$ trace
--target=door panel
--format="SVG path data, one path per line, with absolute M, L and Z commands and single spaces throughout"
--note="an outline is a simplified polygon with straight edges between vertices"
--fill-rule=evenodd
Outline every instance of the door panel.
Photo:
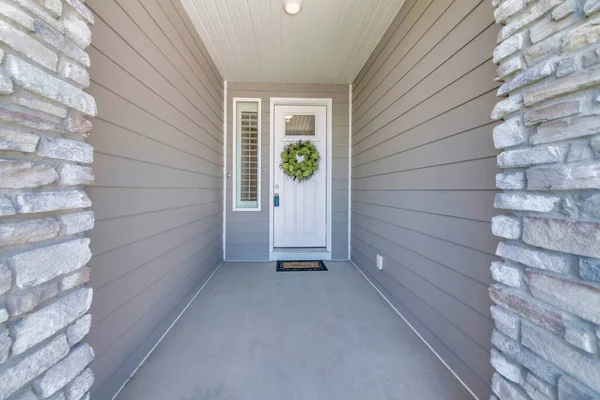
M 273 162 L 274 174 L 274 193 L 279 194 L 279 206 L 274 208 L 273 218 L 274 232 L 273 242 L 275 247 L 326 247 L 327 239 L 327 126 L 327 117 L 326 106 L 289 106 L 275 106 L 274 117 L 274 158 Z M 281 153 L 286 145 L 300 140 L 312 142 L 317 148 L 321 157 L 319 163 L 319 171 L 310 179 L 303 182 L 294 181 L 283 173 L 280 166 L 281 162 Z

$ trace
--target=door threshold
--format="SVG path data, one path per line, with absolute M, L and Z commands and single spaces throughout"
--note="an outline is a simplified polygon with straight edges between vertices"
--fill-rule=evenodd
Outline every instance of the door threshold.
M 277 260 L 330 260 L 332 259 L 331 253 L 325 249 L 298 248 L 288 249 L 282 249 L 278 248 L 270 253 L 270 260 L 274 261 Z

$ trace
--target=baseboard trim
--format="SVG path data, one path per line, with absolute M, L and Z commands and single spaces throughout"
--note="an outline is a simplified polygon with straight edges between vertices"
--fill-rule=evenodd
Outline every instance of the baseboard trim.
M 421 340 L 440 361 L 453 375 L 461 384 L 473 397 L 474 399 L 479 400 L 479 399 L 471 389 L 467 385 L 436 351 L 414 327 L 405 317 L 393 304 L 379 289 L 359 267 L 355 264 L 353 260 L 348 260 L 371 285 L 378 293 L 388 304 L 400 317 Z
M 111 400 L 115 400 L 128 383 L 142 366 L 144 363 L 167 335 L 200 293 L 209 282 L 225 261 L 222 261 L 213 271 L 208 278 L 179 314 L 146 355 L 114 395 Z

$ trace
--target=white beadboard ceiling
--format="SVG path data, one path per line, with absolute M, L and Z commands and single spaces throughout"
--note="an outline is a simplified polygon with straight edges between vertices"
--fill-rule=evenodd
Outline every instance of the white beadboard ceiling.
M 315 83 L 351 83 L 366 61 L 402 6 L 405 0 L 303 0 L 303 10 L 295 16 L 288 15 L 283 8 L 283 0 L 182 0 L 183 4 L 224 79 L 229 81 L 252 82 Z

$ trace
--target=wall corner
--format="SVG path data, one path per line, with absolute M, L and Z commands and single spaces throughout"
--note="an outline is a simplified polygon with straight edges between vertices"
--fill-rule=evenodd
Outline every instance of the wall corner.
M 495 207 L 507 213 L 492 219 L 492 232 L 503 240 L 495 253 L 504 260 L 491 263 L 493 281 L 489 294 L 495 304 L 491 310 L 495 325 L 491 362 L 496 371 L 492 380 L 492 391 L 501 399 L 574 398 L 581 399 L 600 398 L 600 150 L 600 4 L 597 0 L 577 1 L 545 0 L 493 0 L 495 20 L 502 25 L 493 58 L 498 67 L 495 80 L 503 82 L 497 93 L 504 98 L 493 108 L 491 118 L 500 121 L 493 133 L 495 147 L 502 150 L 496 161 L 501 171 L 496 177 L 497 188 L 504 190 L 495 197 Z
M 85 237 L 85 232 L 93 228 L 95 222 L 90 200 L 83 188 L 95 181 L 91 165 L 94 155 L 93 147 L 85 141 L 93 127 L 90 118 L 98 114 L 94 98 L 84 91 L 90 84 L 90 58 L 84 50 L 92 43 L 90 26 L 94 21 L 94 14 L 80 0 L 8 0 L 0 8 L 0 392 L 0 399 L 43 398 L 61 398 L 74 399 L 89 398 L 88 392 L 95 379 L 89 366 L 95 355 L 90 345 L 82 341 L 90 329 L 92 290 L 89 284 L 90 239 Z

